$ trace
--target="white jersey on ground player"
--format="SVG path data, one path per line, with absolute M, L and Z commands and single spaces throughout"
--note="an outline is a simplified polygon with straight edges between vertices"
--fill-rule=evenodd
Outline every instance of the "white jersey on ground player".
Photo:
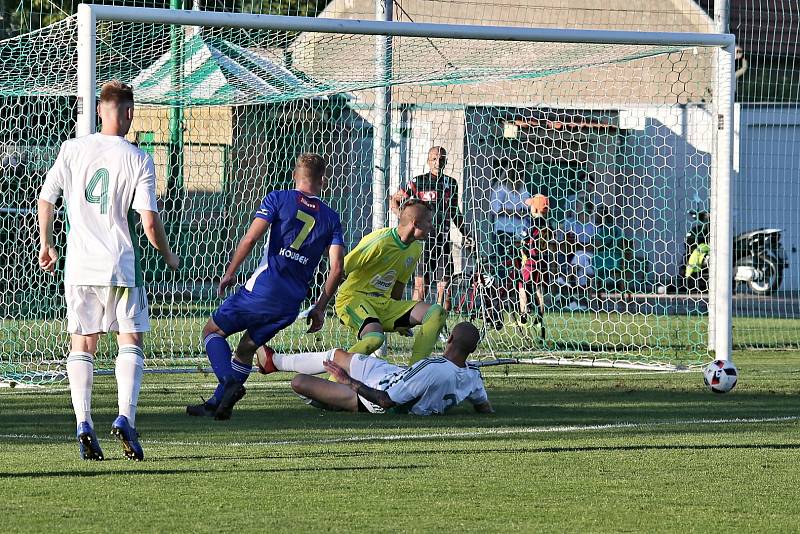
M 54 204 L 62 193 L 69 229 L 67 236 L 67 250 L 64 281 L 66 285 L 138 287 L 143 285 L 136 237 L 133 231 L 132 210 L 158 211 L 155 187 L 155 172 L 152 158 L 122 137 L 97 133 L 64 142 L 54 165 L 47 174 L 40 198 Z
M 429 357 L 419 361 L 409 368 L 397 366 L 375 357 L 359 354 L 352 357 L 350 364 L 350 373 L 351 377 L 373 388 L 387 392 L 389 396 L 396 405 L 394 411 L 421 415 L 442 414 L 467 399 L 474 405 L 487 403 L 488 399 L 479 370 L 476 366 L 459 367 L 444 357 Z M 362 403 L 371 411 L 381 412 L 380 407 L 362 398 Z
M 467 363 L 467 357 L 477 349 L 480 338 L 479 330 L 469 322 L 462 322 L 456 324 L 447 340 L 442 357 L 428 357 L 407 368 L 396 366 L 382 359 L 337 349 L 327 351 L 295 354 L 277 354 L 269 347 L 261 347 L 258 352 L 257 366 L 260 372 L 291 371 L 299 373 L 292 379 L 291 386 L 295 392 L 308 399 L 312 405 L 325 409 L 352 411 L 410 413 L 416 415 L 442 414 L 465 400 L 469 400 L 477 413 L 494 413 L 477 366 Z M 312 376 L 326 371 L 330 373 L 335 382 Z

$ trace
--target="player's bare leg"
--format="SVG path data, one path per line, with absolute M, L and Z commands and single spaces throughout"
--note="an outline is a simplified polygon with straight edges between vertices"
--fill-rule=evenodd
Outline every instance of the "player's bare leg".
M 255 353 L 258 347 L 246 331 L 240 340 L 233 356 L 233 359 L 246 366 L 252 367 L 253 359 Z
M 527 318 L 528 310 L 528 292 L 524 282 L 522 282 L 517 285 L 518 290 L 519 308 L 519 312 L 522 323 L 527 321 L 522 321 L 522 318 Z
M 437 284 L 437 303 L 449 314 L 451 307 L 451 281 L 449 277 L 443 277 Z M 445 343 L 449 335 L 447 326 L 445 322 L 438 336 L 439 340 L 443 343 Z
M 325 409 L 342 410 L 356 412 L 358 408 L 357 395 L 349 388 L 330 380 L 326 380 L 305 374 L 297 374 L 292 381 L 292 387 L 295 392 L 304 397 L 311 399 L 317 407 Z M 326 353 L 311 353 L 296 355 L 290 358 L 304 361 L 293 361 L 291 366 L 296 368 L 300 363 L 305 369 L 313 371 L 324 370 L 324 362 L 332 360 L 349 374 L 353 353 L 340 349 L 335 349 Z M 279 369 L 287 361 L 277 361 Z
M 451 310 L 450 287 L 451 283 L 451 279 L 448 277 L 443 277 L 437 284 L 437 303 L 440 305 L 448 312 Z
M 291 386 L 294 391 L 300 395 L 316 401 L 323 409 L 331 409 L 331 408 L 354 412 L 358 412 L 358 403 L 357 394 L 348 387 L 331 381 L 308 375 L 302 374 L 298 374 L 292 379 Z
M 540 337 L 543 342 L 546 338 L 546 333 L 544 319 L 545 308 L 542 285 L 539 283 L 535 285 L 534 294 L 536 301 L 537 314 L 536 321 L 539 325 L 540 329 Z
M 71 336 L 71 350 L 77 352 L 86 352 L 93 355 L 96 353 L 99 337 L 99 332 L 94 334 L 85 335 L 73 334 Z
M 214 322 L 213 318 L 209 318 L 209 319 L 203 329 L 202 334 L 204 340 L 209 334 L 214 333 L 223 337 L 227 337 L 227 334 Z
M 414 281 L 414 289 L 412 295 L 412 300 L 420 302 L 424 302 L 427 295 L 427 282 L 426 277 L 422 276 L 415 276 Z

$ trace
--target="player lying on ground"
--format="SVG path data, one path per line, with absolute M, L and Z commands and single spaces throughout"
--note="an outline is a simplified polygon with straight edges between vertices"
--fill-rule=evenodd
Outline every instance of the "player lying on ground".
M 478 368 L 465 363 L 467 358 L 476 349 L 480 336 L 475 326 L 466 321 L 455 326 L 447 341 L 443 357 L 428 357 L 407 368 L 397 366 L 378 358 L 337 349 L 323 352 L 289 355 L 277 354 L 269 347 L 260 348 L 258 359 L 259 370 L 264 373 L 274 372 L 279 370 L 300 372 L 293 379 L 291 385 L 295 392 L 310 399 L 325 409 L 382 413 L 388 410 L 398 413 L 410 413 L 416 415 L 441 414 L 465 400 L 470 401 L 478 413 L 493 413 Z M 338 383 L 312 376 L 326 371 L 332 374 Z
M 94 357 L 101 332 L 116 332 L 119 346 L 115 373 L 117 382 L 119 415 L 112 424 L 112 434 L 121 441 L 127 459 L 143 460 L 143 451 L 134 425 L 143 370 L 143 333 L 150 329 L 147 300 L 137 248 L 138 240 L 129 222 L 130 213 L 134 210 L 140 214 L 145 235 L 171 269 L 178 269 L 180 259 L 171 252 L 158 212 L 155 188 L 155 170 L 152 158 L 124 139 L 133 121 L 134 101 L 132 88 L 115 80 L 102 86 L 97 112 L 102 122 L 102 132 L 67 141 L 62 146 L 54 166 L 49 170 L 38 200 L 38 213 L 41 245 L 39 255 L 40 268 L 53 273 L 58 260 L 53 240 L 54 203 L 63 195 L 66 214 L 70 227 L 67 237 L 64 280 L 68 322 L 67 328 L 71 334 L 71 348 L 66 365 L 73 405 L 78 424 L 77 435 L 81 459 L 103 461 L 103 454 L 94 431 L 91 410 Z
M 346 278 L 337 297 L 335 306 L 336 312 L 342 323 L 357 334 L 359 341 L 347 350 L 352 353 L 371 354 L 383 345 L 386 331 L 406 331 L 412 327 L 422 325 L 415 337 L 410 364 L 431 354 L 439 332 L 445 323 L 447 314 L 441 305 L 402 299 L 403 293 L 422 251 L 422 243 L 431 228 L 431 212 L 426 203 L 412 199 L 403 204 L 398 227 L 377 230 L 363 237 L 359 243 L 345 258 L 344 265 Z
M 341 280 L 344 252 L 340 216 L 317 197 L 324 186 L 326 165 L 318 154 L 304 154 L 298 157 L 294 171 L 295 189 L 270 192 L 263 200 L 246 235 L 239 244 L 219 284 L 220 296 L 235 283 L 237 270 L 270 227 L 271 231 L 259 266 L 244 285 L 224 301 L 207 322 L 202 335 L 210 363 L 219 383 L 212 397 L 201 404 L 187 406 L 187 414 L 193 416 L 213 416 L 219 420 L 229 419 L 234 406 L 246 393 L 244 384 L 251 370 L 254 351 L 278 332 L 294 322 L 323 253 L 329 250 L 330 270 L 322 293 L 308 316 L 309 332 L 318 331 L 323 326 L 326 308 Z M 233 356 L 226 338 L 230 335 L 245 331 Z

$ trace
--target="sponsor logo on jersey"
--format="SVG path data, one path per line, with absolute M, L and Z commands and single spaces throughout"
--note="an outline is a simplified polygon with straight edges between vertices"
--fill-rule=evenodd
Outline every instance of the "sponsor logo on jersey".
M 436 202 L 438 195 L 437 191 L 419 191 L 419 198 L 426 202 Z
M 319 203 L 306 198 L 306 197 L 301 194 L 299 194 L 297 198 L 297 202 L 301 205 L 306 207 L 312 210 L 317 211 L 319 210 Z
M 284 248 L 280 248 L 278 255 L 298 262 L 302 264 L 302 265 L 306 265 L 309 261 L 308 257 L 302 255 L 292 250 Z
M 381 290 L 381 291 L 385 291 L 393 287 L 397 277 L 397 274 L 395 270 L 391 270 L 387 272 L 382 274 L 376 274 L 370 282 L 373 286 Z

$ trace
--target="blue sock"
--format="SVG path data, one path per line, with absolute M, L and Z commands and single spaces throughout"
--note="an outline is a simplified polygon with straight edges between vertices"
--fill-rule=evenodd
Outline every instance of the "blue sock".
M 252 367 L 241 363 L 234 359 L 232 359 L 230 363 L 231 363 L 232 373 L 236 380 L 243 384 L 247 379 L 252 369 Z
M 210 364 L 219 382 L 213 396 L 208 402 L 215 404 L 219 402 L 222 392 L 221 383 L 224 377 L 234 374 L 231 365 L 231 359 L 232 351 L 226 339 L 216 333 L 212 333 L 205 338 L 204 343 Z

